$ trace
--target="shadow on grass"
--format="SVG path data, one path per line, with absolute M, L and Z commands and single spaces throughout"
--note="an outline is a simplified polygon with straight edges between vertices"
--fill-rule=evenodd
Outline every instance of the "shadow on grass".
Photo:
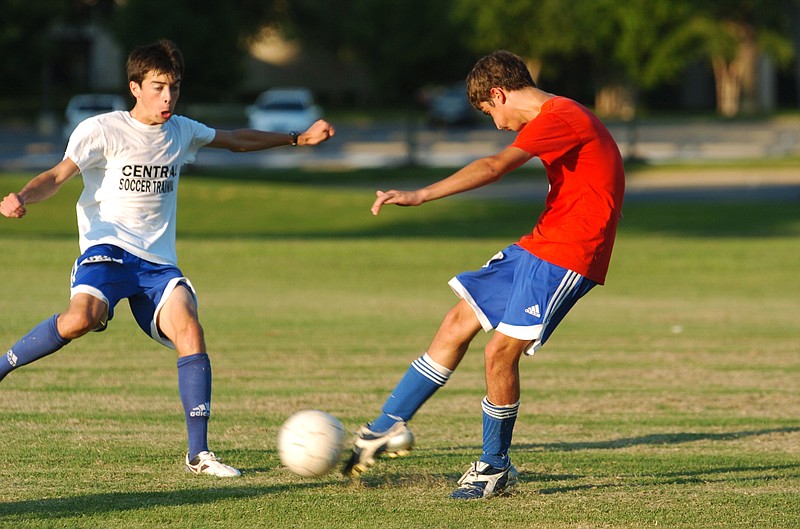
M 616 480 L 612 483 L 579 483 L 556 487 L 546 487 L 539 490 L 540 494 L 551 494 L 610 487 L 627 487 L 641 485 L 651 486 L 748 480 L 757 481 L 773 478 L 779 473 L 800 469 L 800 463 L 746 466 L 729 466 L 701 469 L 690 469 L 672 472 L 643 473 L 629 476 L 595 477 L 576 474 L 544 474 L 532 472 L 520 472 L 521 483 L 564 482 L 580 482 L 587 479 Z M 679 444 L 705 440 L 714 441 L 728 441 L 777 433 L 791 433 L 800 432 L 800 426 L 724 433 L 695 433 L 657 434 L 597 442 L 563 443 L 512 445 L 512 451 L 530 450 L 540 452 L 572 452 L 584 450 L 610 450 L 643 445 Z M 431 487 L 442 485 L 446 488 L 454 485 L 462 473 L 424 473 L 391 469 L 381 462 L 379 467 L 361 477 L 355 482 L 366 488 L 413 488 L 426 484 Z M 425 457 L 436 458 L 450 458 L 464 465 L 462 458 L 449 449 L 427 449 Z M 459 451 L 468 450 L 477 453 L 481 451 L 481 446 L 459 446 Z
M 726 187 L 714 188 L 692 187 L 645 193 L 628 192 L 620 229 L 641 233 L 659 233 L 701 237 L 756 237 L 797 233 L 800 216 L 800 188 L 796 185 L 771 188 L 768 193 L 755 188 L 733 189 Z M 542 170 L 513 172 L 504 178 L 503 182 L 530 183 L 535 192 L 514 185 L 505 191 L 498 183 L 499 190 L 486 196 L 477 190 L 436 202 L 436 206 L 427 205 L 411 214 L 394 214 L 390 222 L 375 223 L 367 216 L 360 228 L 329 231 L 329 224 L 323 221 L 318 230 L 311 226 L 298 237 L 451 237 L 455 238 L 504 237 L 514 240 L 531 230 L 543 208 L 547 181 Z M 358 205 L 365 214 L 374 197 L 374 190 L 391 188 L 410 189 L 430 183 L 451 174 L 449 169 L 428 169 L 421 174 L 402 169 L 360 170 L 344 173 L 294 172 L 283 176 L 281 172 L 255 175 L 232 172 L 233 178 L 269 183 L 289 183 L 297 187 L 314 187 L 323 196 L 327 189 L 344 188 L 364 190 L 364 203 Z M 219 210 L 219 218 L 202 220 L 213 226 L 226 226 L 229 212 Z M 273 226 L 278 229 L 272 233 L 261 232 L 262 237 L 297 237 L 295 232 L 281 232 L 278 224 Z M 302 225 L 310 212 L 299 212 L 297 223 Z M 215 206 L 204 210 L 207 215 L 217 215 Z M 288 225 L 295 224 L 288 217 L 295 212 L 287 211 Z M 331 211 L 334 216 L 348 213 Z M 191 229 L 184 233 L 192 237 Z
M 72 497 L 36 499 L 0 503 L 0 518 L 17 517 L 26 520 L 35 519 L 50 520 L 97 514 L 152 509 L 152 508 L 208 504 L 223 500 L 255 498 L 283 493 L 288 490 L 307 489 L 326 486 L 326 483 L 309 483 L 269 486 L 245 486 L 197 488 L 170 491 L 158 490 L 142 492 L 113 492 L 81 495 Z
M 775 478 L 777 474 L 786 474 L 795 470 L 800 477 L 800 463 L 788 463 L 790 464 L 726 466 L 700 469 L 689 469 L 671 472 L 656 472 L 627 476 L 615 476 L 610 484 L 597 477 L 592 477 L 597 483 L 577 483 L 573 485 L 546 487 L 537 490 L 541 494 L 554 494 L 617 487 L 650 486 L 720 483 L 732 481 L 741 482 L 745 481 L 760 482 Z M 557 443 L 520 445 L 516 449 L 552 452 L 572 452 L 586 450 L 611 450 L 644 445 L 671 445 L 703 441 L 728 441 L 780 433 L 793 433 L 800 432 L 800 426 L 779 428 L 721 433 L 691 433 L 657 434 L 595 442 Z M 519 480 L 524 483 L 553 482 L 578 482 L 591 477 L 574 474 L 561 474 L 546 475 L 530 472 L 522 472 Z
M 545 474 L 534 472 L 520 472 L 519 478 L 521 483 L 537 485 L 542 483 L 563 484 L 562 486 L 548 486 L 538 489 L 539 494 L 554 494 L 596 489 L 647 486 L 653 486 L 735 482 L 760 482 L 793 473 L 800 478 L 800 463 L 777 464 L 726 466 L 665 472 L 658 471 L 638 473 L 634 475 L 590 476 L 571 473 L 559 474 Z M 539 452 L 575 452 L 585 450 L 611 450 L 644 445 L 669 445 L 708 440 L 721 442 L 780 433 L 791 433 L 800 432 L 800 426 L 722 433 L 692 433 L 658 434 L 596 442 L 559 443 L 514 445 L 512 451 L 529 450 Z M 395 488 L 418 486 L 422 483 L 454 485 L 461 473 L 432 474 L 406 473 L 381 469 L 360 478 L 361 485 L 368 488 L 390 487 Z M 453 457 L 452 449 L 434 451 L 429 457 Z M 479 453 L 481 446 L 460 446 L 459 448 Z
M 389 220 L 373 223 L 373 217 L 365 215 L 366 221 L 356 227 L 336 228 L 330 226 L 330 219 L 321 218 L 322 224 L 310 223 L 307 228 L 286 230 L 281 227 L 306 224 L 302 218 L 286 218 L 264 230 L 265 224 L 252 220 L 239 229 L 216 232 L 220 226 L 226 226 L 226 218 L 213 218 L 214 212 L 179 235 L 179 239 L 188 238 L 212 238 L 230 239 L 233 233 L 237 239 L 322 239 L 394 237 L 410 239 L 443 238 L 459 239 L 502 238 L 512 243 L 531 230 L 541 212 L 541 205 L 497 200 L 453 200 L 448 203 L 438 203 L 426 208 L 403 208 Z M 624 217 L 619 226 L 619 233 L 678 235 L 697 238 L 754 238 L 795 235 L 800 231 L 800 208 L 797 204 L 758 202 L 714 204 L 675 202 L 665 203 L 633 204 L 625 207 Z
M 353 171 L 341 173 L 290 171 L 267 172 L 251 171 L 200 172 L 186 179 L 197 181 L 179 195 L 178 239 L 319 239 L 390 237 L 417 238 L 502 238 L 512 242 L 532 229 L 545 204 L 543 194 L 531 195 L 516 185 L 499 189 L 489 197 L 478 190 L 416 208 L 395 208 L 376 219 L 368 212 L 376 190 L 391 187 L 407 189 L 435 181 L 450 173 L 447 169 L 430 170 L 409 178 L 407 169 L 390 170 Z M 694 237 L 753 237 L 795 235 L 800 231 L 800 188 L 789 186 L 766 195 L 750 188 L 730 196 L 730 189 L 707 189 L 687 188 L 655 193 L 643 198 L 632 192 L 627 196 L 620 232 L 675 235 Z M 37 205 L 22 222 L 4 221 L 0 236 L 27 240 L 32 237 L 75 240 L 74 205 L 81 191 L 81 184 L 77 180 L 44 205 Z M 540 171 L 533 170 L 507 176 L 504 180 L 519 184 L 532 181 L 533 187 L 546 189 L 546 179 Z
M 699 441 L 728 441 L 751 437 L 762 436 L 777 433 L 793 433 L 800 432 L 800 427 L 786 427 L 780 428 L 721 433 L 686 433 L 656 434 L 603 441 L 535 444 L 515 445 L 514 448 L 518 450 L 532 450 L 553 452 L 557 451 L 566 452 L 585 450 L 610 450 L 645 445 L 670 445 L 687 443 Z
M 645 472 L 627 475 L 583 475 L 570 473 L 560 474 L 544 474 L 533 472 L 519 472 L 519 483 L 541 486 L 543 482 L 553 485 L 529 490 L 541 494 L 557 494 L 588 490 L 641 487 L 658 487 L 666 485 L 685 485 L 736 482 L 755 482 L 760 483 L 781 477 L 800 477 L 800 463 L 728 466 L 684 470 L 672 472 Z M 398 489 L 407 488 L 416 490 L 420 487 L 454 489 L 461 473 L 425 473 L 413 472 L 407 473 L 397 472 L 375 471 L 358 479 L 358 486 L 368 489 L 385 488 Z
M 774 478 L 778 475 L 789 477 L 790 472 L 800 470 L 800 463 L 795 464 L 757 465 L 727 466 L 665 473 L 659 472 L 625 476 L 614 476 L 612 482 L 583 483 L 571 485 L 552 487 L 545 487 L 538 490 L 538 494 L 560 494 L 588 490 L 643 486 L 685 485 L 698 484 L 707 485 L 713 483 L 724 483 L 734 481 L 738 483 L 750 482 L 763 483 Z M 598 480 L 601 478 L 575 475 L 544 475 L 532 473 L 520 473 L 520 483 L 535 483 L 543 481 L 576 481 L 588 479 Z M 800 477 L 800 472 L 796 472 L 792 477 Z
M 410 239 L 433 238 L 473 239 L 486 237 L 507 239 L 510 244 L 532 229 L 543 207 L 541 202 L 530 203 L 517 200 L 482 200 L 465 197 L 442 201 L 419 208 L 397 208 L 376 218 L 369 214 L 370 196 L 366 194 L 363 202 L 323 203 L 314 206 L 276 203 L 266 205 L 244 199 L 233 201 L 233 205 L 214 205 L 213 201 L 197 200 L 183 208 L 178 230 L 178 241 L 191 239 L 292 240 L 396 237 Z M 796 202 L 747 201 L 724 203 L 673 200 L 662 202 L 634 202 L 626 204 L 619 233 L 676 235 L 699 238 L 720 237 L 750 238 L 795 235 L 800 231 L 800 208 Z M 6 222 L 1 236 L 25 240 L 32 238 L 73 240 L 77 237 L 72 214 L 63 213 L 59 216 L 45 210 L 38 216 L 32 215 L 23 222 Z
M 354 221 L 348 226 L 337 227 L 331 221 L 354 214 L 346 211 L 318 212 L 312 215 L 303 211 L 289 211 L 274 222 L 259 221 L 257 212 L 242 212 L 236 222 L 227 213 L 210 208 L 201 218 L 194 219 L 178 235 L 178 240 L 197 239 L 288 239 L 305 240 L 310 239 L 375 238 L 396 237 L 408 239 L 444 238 L 458 239 L 501 238 L 513 243 L 533 228 L 541 211 L 542 204 L 526 204 L 516 201 L 456 199 L 416 208 L 400 208 L 389 215 L 383 213 L 378 222 L 363 208 L 362 220 Z M 800 231 L 800 207 L 794 203 L 751 202 L 731 203 L 679 202 L 637 203 L 626 205 L 619 227 L 620 235 L 625 233 L 706 238 L 754 238 L 795 235 Z

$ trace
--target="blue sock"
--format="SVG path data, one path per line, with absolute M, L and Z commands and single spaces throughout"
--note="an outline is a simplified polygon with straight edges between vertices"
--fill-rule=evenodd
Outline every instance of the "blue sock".
M 5 362 L 0 361 L 0 381 L 12 370 L 54 353 L 70 342 L 62 338 L 58 332 L 56 323 L 58 315 L 54 315 L 36 326 L 8 350 L 5 356 Z
M 185 412 L 188 440 L 188 454 L 190 460 L 199 453 L 208 450 L 207 437 L 207 427 L 210 414 L 211 388 L 211 367 L 208 355 L 204 353 L 198 353 L 177 359 L 179 393 Z
M 426 353 L 413 362 L 382 408 L 382 414 L 369 426 L 372 431 L 378 433 L 386 431 L 399 421 L 408 421 L 433 393 L 445 384 L 453 372 L 435 362 Z
M 496 468 L 505 468 L 509 461 L 508 452 L 511 444 L 513 431 L 519 408 L 519 400 L 516 404 L 501 406 L 493 405 L 488 400 L 488 396 L 482 400 L 483 420 L 483 452 L 480 460 Z

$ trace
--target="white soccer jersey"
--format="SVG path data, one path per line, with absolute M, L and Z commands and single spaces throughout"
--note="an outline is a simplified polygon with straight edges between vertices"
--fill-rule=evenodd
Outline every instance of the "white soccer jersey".
M 195 161 L 196 150 L 214 140 L 215 130 L 183 116 L 174 116 L 162 125 L 148 126 L 132 118 L 128 111 L 116 111 L 90 118 L 80 123 L 71 136 L 65 153 L 80 169 L 83 177 L 84 189 L 76 205 L 81 253 L 98 244 L 114 244 L 141 258 L 156 263 L 177 265 L 175 242 L 178 181 L 182 165 Z

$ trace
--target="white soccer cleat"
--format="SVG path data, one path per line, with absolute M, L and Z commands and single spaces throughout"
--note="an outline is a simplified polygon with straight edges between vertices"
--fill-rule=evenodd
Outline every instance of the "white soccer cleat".
M 197 475 L 201 474 L 210 475 L 218 477 L 237 477 L 241 476 L 241 472 L 237 469 L 222 463 L 218 457 L 213 452 L 207 451 L 203 451 L 198 454 L 190 461 L 187 453 L 185 462 L 187 471 Z
M 470 467 L 458 481 L 459 486 L 450 496 L 451 498 L 468 500 L 473 499 L 480 499 L 503 495 L 510 495 L 518 482 L 518 473 L 515 467 L 509 462 L 505 468 L 496 468 L 482 461 L 471 463 Z
M 370 430 L 368 425 L 364 425 L 357 431 L 353 444 L 351 456 L 345 465 L 342 471 L 345 476 L 357 476 L 369 469 L 375 462 L 376 458 L 383 455 L 393 458 L 409 454 L 414 442 L 414 436 L 403 421 L 395 423 L 388 431 L 381 433 L 376 433 Z

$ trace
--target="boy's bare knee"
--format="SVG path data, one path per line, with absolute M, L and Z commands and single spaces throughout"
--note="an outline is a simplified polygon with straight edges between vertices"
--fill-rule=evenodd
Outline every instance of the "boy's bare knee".
M 65 339 L 72 340 L 82 336 L 94 330 L 100 326 L 100 318 L 87 313 L 77 313 L 65 312 L 58 317 L 57 326 L 59 334 Z

